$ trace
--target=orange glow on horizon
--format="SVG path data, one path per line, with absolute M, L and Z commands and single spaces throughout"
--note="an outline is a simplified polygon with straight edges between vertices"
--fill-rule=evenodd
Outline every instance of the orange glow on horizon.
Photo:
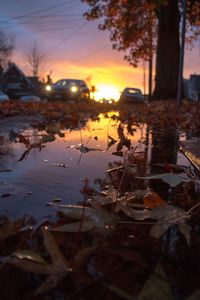
M 120 94 L 124 88 L 129 87 L 139 88 L 144 92 L 143 71 L 142 67 L 134 68 L 129 65 L 125 62 L 121 64 L 113 64 L 101 66 L 96 62 L 93 67 L 85 65 L 73 65 L 69 63 L 64 63 L 59 61 L 55 62 L 55 66 L 52 75 L 54 82 L 62 78 L 75 78 L 85 80 L 89 87 L 94 86 L 96 87 L 95 97 L 97 100 L 101 98 L 113 98 L 117 100 Z M 89 80 L 86 79 L 89 78 Z
M 107 59 L 102 63 L 98 59 L 93 60 L 92 57 L 89 62 L 74 63 L 64 60 L 52 59 L 49 63 L 48 67 L 40 75 L 40 79 L 46 80 L 47 75 L 52 71 L 52 75 L 51 75 L 53 82 L 66 78 L 75 79 L 80 79 L 85 80 L 89 88 L 94 85 L 96 89 L 95 97 L 98 101 L 101 98 L 118 99 L 121 92 L 127 87 L 131 87 L 138 88 L 144 91 L 144 77 L 143 68 L 139 66 L 135 69 L 126 62 L 117 62 L 111 59 L 111 57 L 107 57 Z M 24 63 L 24 59 L 22 55 L 16 57 L 15 61 L 18 61 L 19 67 L 23 70 L 26 75 L 32 76 L 28 72 Z
M 118 88 L 115 86 L 106 85 L 102 84 L 98 84 L 96 88 L 97 88 L 96 92 L 94 94 L 94 99 L 97 101 L 104 99 L 108 100 L 113 99 L 116 101 L 118 101 L 120 96 L 120 92 Z

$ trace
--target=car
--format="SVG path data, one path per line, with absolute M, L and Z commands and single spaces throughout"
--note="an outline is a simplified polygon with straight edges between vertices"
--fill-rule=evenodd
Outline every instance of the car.
M 115 100 L 113 99 L 109 99 L 103 98 L 98 101 L 99 102 L 102 104 L 114 104 L 115 102 Z
M 63 100 L 70 101 L 79 102 L 83 101 L 88 102 L 90 98 L 90 93 L 89 89 L 86 84 L 83 80 L 75 79 L 62 79 L 51 85 L 46 85 L 46 94 L 48 99 L 51 100 Z
M 4 93 L 1 91 L 0 92 L 0 102 L 9 101 L 9 99 L 8 95 Z
M 145 99 L 144 95 L 143 95 L 141 90 L 137 88 L 127 87 L 122 92 L 120 96 L 119 103 L 142 103 L 146 100 Z

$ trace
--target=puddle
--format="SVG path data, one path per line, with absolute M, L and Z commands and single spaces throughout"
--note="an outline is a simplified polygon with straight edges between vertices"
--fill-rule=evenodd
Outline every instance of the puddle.
M 127 141 L 130 141 L 131 146 L 138 155 L 138 159 L 145 161 L 141 166 L 140 174 L 144 176 L 146 174 L 154 171 L 154 166 L 159 163 L 171 163 L 185 165 L 189 165 L 188 161 L 182 154 L 177 151 L 177 137 L 176 133 L 167 137 L 167 133 L 157 129 L 150 132 L 145 124 L 139 124 L 132 126 L 130 131 L 128 123 L 119 126 L 120 122 L 115 119 L 116 112 L 111 112 L 105 115 L 101 114 L 95 121 L 88 120 L 85 125 L 79 128 L 71 130 L 62 128 L 54 135 L 55 140 L 43 143 L 41 147 L 34 147 L 28 151 L 26 145 L 15 141 L 11 142 L 8 139 L 1 144 L 0 170 L 6 172 L 0 172 L 0 215 L 5 214 L 11 217 L 19 217 L 25 214 L 32 215 L 38 220 L 48 217 L 49 218 L 53 217 L 54 211 L 46 205 L 49 202 L 60 199 L 63 204 L 70 204 L 77 203 L 83 200 L 83 194 L 80 192 L 83 187 L 83 179 L 88 177 L 90 188 L 99 191 L 101 183 L 107 183 L 115 180 L 111 174 L 106 173 L 106 170 L 121 165 L 123 158 L 120 154 L 127 151 Z M 31 145 L 37 145 L 41 138 L 48 135 L 45 131 L 23 127 L 20 133 L 28 139 Z M 14 128 L 9 125 L 9 131 Z M 51 134 L 53 130 L 51 127 Z M 125 142 L 122 141 L 124 137 Z

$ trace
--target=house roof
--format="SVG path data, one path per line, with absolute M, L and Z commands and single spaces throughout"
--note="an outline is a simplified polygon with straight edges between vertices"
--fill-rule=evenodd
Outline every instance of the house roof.
M 30 85 L 33 86 L 32 82 L 28 79 L 28 78 L 18 66 L 14 63 L 10 63 L 7 68 L 4 72 L 4 76 L 13 68 L 15 68 L 18 73 L 19 73 L 21 77 L 23 77 L 26 82 Z

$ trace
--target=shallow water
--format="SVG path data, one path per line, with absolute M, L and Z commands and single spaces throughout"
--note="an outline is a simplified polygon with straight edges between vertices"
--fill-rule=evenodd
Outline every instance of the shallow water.
M 114 113 L 111 112 L 105 116 L 101 114 L 96 122 L 89 120 L 83 128 L 77 128 L 76 130 L 62 129 L 62 137 L 55 135 L 55 141 L 45 143 L 42 149 L 31 149 L 27 156 L 23 157 L 23 153 L 27 150 L 23 143 L 9 141 L 2 143 L 1 148 L 3 153 L 0 160 L 0 171 L 8 170 L 8 172 L 0 172 L 0 215 L 6 214 L 10 217 L 19 217 L 25 214 L 34 216 L 35 219 L 40 220 L 53 217 L 56 212 L 45 204 L 59 198 L 63 204 L 66 203 L 71 204 L 79 202 L 83 200 L 83 194 L 80 192 L 83 187 L 83 179 L 88 177 L 90 188 L 100 191 L 99 179 L 103 180 L 107 176 L 105 172 L 112 166 L 120 165 L 124 158 L 113 154 L 119 146 L 119 135 L 118 130 L 119 122 L 113 118 Z M 167 149 L 162 149 L 160 145 L 152 145 L 153 138 L 151 130 L 147 135 L 147 126 L 143 124 L 131 127 L 135 129 L 133 135 L 127 132 L 127 124 L 124 124 L 124 134 L 126 138 L 131 140 L 131 145 L 133 148 L 137 147 L 135 151 L 139 153 L 145 153 L 146 157 L 146 173 L 152 171 L 151 162 L 156 156 L 158 162 L 164 162 L 159 160 L 159 154 Z M 173 163 L 188 165 L 189 163 L 183 155 L 174 149 L 169 147 L 167 154 L 168 163 Z M 30 138 L 31 143 L 35 143 L 39 141 L 42 135 L 47 134 L 43 131 L 39 131 L 35 129 L 30 128 L 28 129 L 22 129 L 20 133 Z M 109 137 L 114 138 L 117 142 L 108 148 Z M 88 153 L 84 147 L 80 152 L 80 144 L 84 145 L 88 149 Z M 159 141 L 160 137 L 159 129 L 158 134 L 157 140 Z M 123 147 L 122 151 L 126 151 L 127 147 Z

